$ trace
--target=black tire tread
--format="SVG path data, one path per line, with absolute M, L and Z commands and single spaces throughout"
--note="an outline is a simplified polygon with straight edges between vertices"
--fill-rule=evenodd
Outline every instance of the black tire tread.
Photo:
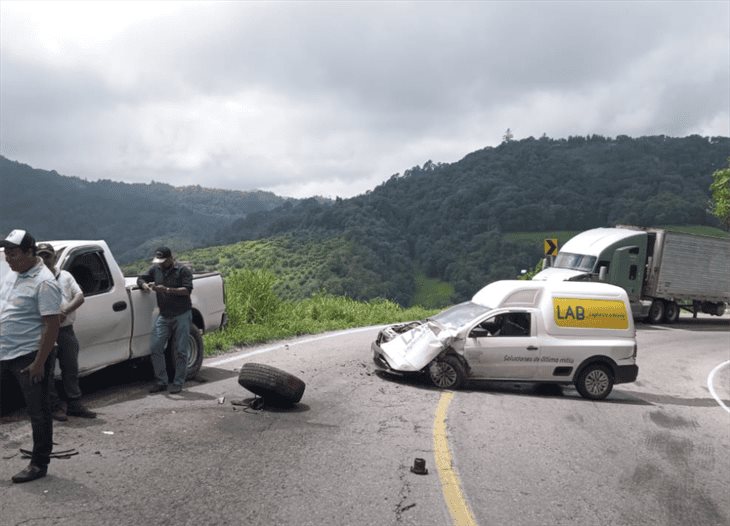
M 300 402 L 305 389 L 305 384 L 302 380 L 287 372 L 269 365 L 256 363 L 245 363 L 239 373 L 238 382 L 241 386 L 268 401 L 276 403 L 287 403 L 294 404 Z

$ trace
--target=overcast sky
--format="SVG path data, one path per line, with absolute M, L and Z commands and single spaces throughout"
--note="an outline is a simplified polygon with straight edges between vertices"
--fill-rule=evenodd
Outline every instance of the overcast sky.
M 156 181 L 240 190 L 263 189 L 294 198 L 316 195 L 349 197 L 371 189 L 392 175 L 428 161 L 453 163 L 476 149 L 498 145 L 508 127 L 517 139 L 533 136 L 606 135 L 730 136 L 730 1 L 604 2 L 216 2 L 18 2 L 4 0 L 0 2 L 0 154 L 38 168 L 94 180 L 102 178 L 131 182 Z

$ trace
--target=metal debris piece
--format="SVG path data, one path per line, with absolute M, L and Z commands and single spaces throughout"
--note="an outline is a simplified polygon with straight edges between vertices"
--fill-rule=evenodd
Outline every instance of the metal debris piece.
M 112 431 L 102 431 L 103 434 L 110 435 L 114 435 L 114 432 Z
M 426 464 L 425 459 L 421 458 L 415 458 L 414 463 L 410 470 L 413 474 L 424 475 L 428 474 L 428 469 L 425 468 Z
M 56 459 L 67 459 L 75 455 L 77 455 L 80 453 L 74 448 L 63 450 L 55 450 L 50 453 L 50 457 Z M 22 454 L 22 458 L 32 458 L 32 451 L 25 449 L 21 448 L 20 451 Z
M 224 404 L 225 400 L 225 396 L 224 396 L 217 398 L 217 401 L 219 405 L 222 404 Z

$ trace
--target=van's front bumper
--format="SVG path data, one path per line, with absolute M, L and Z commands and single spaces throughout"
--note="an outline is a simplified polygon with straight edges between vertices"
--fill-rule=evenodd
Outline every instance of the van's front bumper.
M 633 382 L 637 379 L 639 370 L 637 365 L 625 365 L 623 366 L 617 366 L 615 374 L 614 384 L 627 383 Z
M 387 360 L 382 350 L 376 341 L 371 344 L 371 349 L 373 353 L 373 362 L 378 370 L 387 372 L 391 373 L 395 372 L 390 365 Z

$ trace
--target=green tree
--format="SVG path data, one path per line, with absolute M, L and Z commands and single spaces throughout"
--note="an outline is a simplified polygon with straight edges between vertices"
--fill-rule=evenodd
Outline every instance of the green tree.
M 730 230 L 730 158 L 728 158 L 728 167 L 724 169 L 718 170 L 713 173 L 713 183 L 709 186 L 712 194 L 711 209 L 712 213 L 719 218 L 723 226 L 726 230 Z

